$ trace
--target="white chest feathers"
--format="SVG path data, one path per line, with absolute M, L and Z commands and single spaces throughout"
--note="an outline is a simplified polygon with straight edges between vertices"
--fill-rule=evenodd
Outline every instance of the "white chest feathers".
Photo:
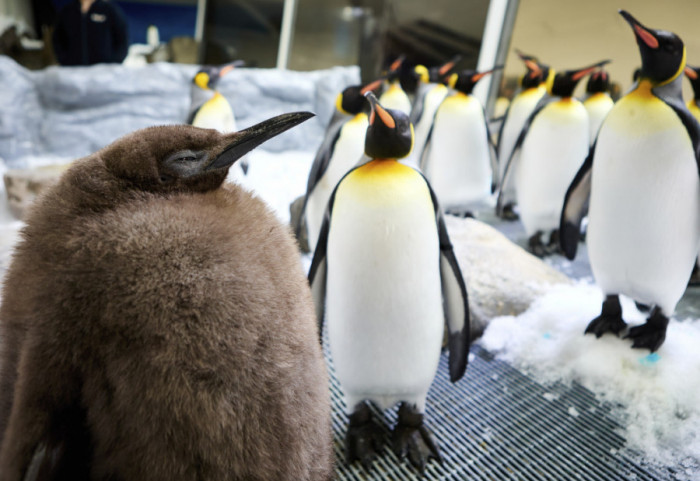
M 440 202 L 443 207 L 458 206 L 470 206 L 487 200 L 491 194 L 492 174 L 490 160 L 489 140 L 482 106 L 475 97 L 459 93 L 445 99 L 437 111 L 434 121 L 433 131 L 423 168 Z
M 565 195 L 568 188 L 586 157 L 589 149 L 589 126 L 586 110 L 578 100 L 567 98 L 549 104 L 542 109 L 532 122 L 524 140 L 521 149 L 515 184 L 521 219 L 528 235 L 532 235 L 539 231 L 548 232 L 558 228 Z
M 444 323 L 439 265 L 439 245 L 434 207 L 425 180 L 415 170 L 393 161 L 374 161 L 350 173 L 338 187 L 332 214 L 327 249 L 326 318 L 333 361 L 350 409 L 360 400 L 371 399 L 386 407 L 398 401 L 409 401 L 422 406 L 437 369 Z

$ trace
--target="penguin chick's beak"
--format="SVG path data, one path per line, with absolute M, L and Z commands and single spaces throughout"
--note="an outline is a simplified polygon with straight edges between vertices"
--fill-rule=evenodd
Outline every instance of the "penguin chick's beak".
M 379 103 L 375 95 L 370 91 L 365 93 L 365 97 L 369 100 L 371 107 L 371 112 L 369 120 L 369 124 L 372 125 L 374 124 L 376 116 L 378 116 L 383 124 L 392 129 L 394 129 L 396 126 L 395 122 L 393 118 Z
M 653 33 L 652 33 L 625 10 L 619 10 L 620 15 L 626 20 L 633 29 L 637 39 L 642 42 L 648 47 L 652 49 L 658 48 L 659 42 Z
M 231 140 L 223 150 L 204 170 L 208 171 L 230 167 L 235 161 L 259 145 L 285 131 L 307 120 L 316 114 L 308 112 L 294 112 L 280 115 L 262 122 L 244 130 L 227 135 L 226 138 Z

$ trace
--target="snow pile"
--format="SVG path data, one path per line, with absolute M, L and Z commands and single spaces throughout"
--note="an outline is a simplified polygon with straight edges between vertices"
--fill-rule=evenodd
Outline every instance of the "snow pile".
M 582 335 L 588 323 L 600 313 L 603 296 L 598 288 L 589 284 L 580 283 L 573 286 L 558 286 L 533 304 L 529 310 L 517 317 L 507 316 L 493 319 L 480 343 L 499 357 L 544 383 L 577 381 L 595 393 L 600 400 L 612 403 L 626 428 L 624 435 L 630 448 L 644 453 L 646 458 L 667 466 L 697 467 L 700 457 L 700 343 L 700 319 L 671 320 L 665 342 L 657 352 L 652 354 L 647 350 L 631 349 L 631 342 L 608 334 L 599 339 L 592 335 Z M 631 325 L 643 323 L 645 318 L 628 299 L 622 299 L 624 319 Z

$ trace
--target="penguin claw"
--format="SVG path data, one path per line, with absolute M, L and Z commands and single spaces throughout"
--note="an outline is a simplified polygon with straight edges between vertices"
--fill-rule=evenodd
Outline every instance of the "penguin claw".
M 587 327 L 584 334 L 592 333 L 599 339 L 604 333 L 610 332 L 617 335 L 625 329 L 627 325 L 620 316 L 601 315 L 591 321 Z
M 519 219 L 519 215 L 514 209 L 514 204 L 511 203 L 504 206 L 501 211 L 499 215 L 500 218 L 506 221 L 515 221 Z
M 655 353 L 665 340 L 666 334 L 666 326 L 651 325 L 648 323 L 631 328 L 628 333 L 623 337 L 626 339 L 628 338 L 633 340 L 632 348 L 646 348 Z

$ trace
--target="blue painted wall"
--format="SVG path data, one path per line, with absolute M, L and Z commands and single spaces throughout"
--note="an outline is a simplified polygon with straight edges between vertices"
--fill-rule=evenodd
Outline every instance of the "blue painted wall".
M 162 3 L 133 2 L 118 0 L 111 0 L 122 9 L 127 18 L 129 33 L 129 43 L 146 43 L 146 33 L 148 26 L 152 24 L 158 26 L 161 42 L 168 42 L 172 37 L 181 36 L 194 36 L 196 17 L 196 5 L 189 6 L 185 5 L 169 5 Z M 52 0 L 57 11 L 66 4 L 74 0 Z

